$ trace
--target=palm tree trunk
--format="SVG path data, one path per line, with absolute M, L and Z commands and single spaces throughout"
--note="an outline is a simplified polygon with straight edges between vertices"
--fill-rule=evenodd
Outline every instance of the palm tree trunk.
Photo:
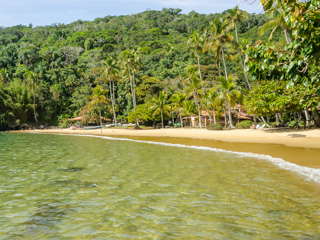
M 114 113 L 114 104 L 113 99 L 112 84 L 110 79 L 109 84 L 110 94 L 112 106 L 112 107 Z M 114 124 L 114 120 L 113 118 L 113 122 Z
M 304 111 L 305 115 L 307 124 L 305 125 L 309 126 L 310 121 L 310 117 L 308 113 L 308 110 L 305 106 Z
M 196 93 L 194 92 L 193 96 L 196 101 L 198 110 L 199 119 L 199 123 L 200 129 L 202 129 L 201 116 L 200 109 L 200 105 L 198 99 L 196 97 Z
M 263 116 L 261 116 L 261 118 L 263 122 L 266 126 L 270 128 L 271 127 L 265 120 Z
M 235 128 L 233 125 L 232 120 L 232 116 L 230 103 L 228 103 L 229 118 L 230 126 L 231 128 Z
M 223 63 L 224 65 L 225 75 L 226 81 L 228 78 L 227 71 L 225 59 L 223 47 L 223 45 L 221 45 L 222 53 Z
M 135 86 L 135 75 L 133 70 L 133 82 L 132 80 L 133 84 L 133 99 L 134 111 L 136 111 L 136 101 Z
M 98 107 L 99 112 L 100 122 L 101 130 L 101 134 L 102 132 L 102 125 L 101 112 L 100 103 Z
M 130 66 L 128 66 L 129 77 L 130 83 L 131 92 L 133 105 L 134 107 L 134 111 L 135 109 L 133 97 L 133 83 L 131 73 Z
M 202 82 L 202 78 L 200 64 L 200 59 L 198 54 L 197 57 L 197 61 L 199 74 L 201 87 L 204 93 L 203 83 Z
M 225 128 L 227 128 L 227 118 L 226 109 L 224 106 L 224 118 L 225 124 Z
M 289 33 L 287 29 L 284 29 L 284 33 L 286 40 L 287 44 L 290 44 L 292 41 L 290 37 Z
M 181 111 L 179 111 L 180 122 L 181 126 L 179 127 L 183 128 L 183 124 L 182 120 Z
M 136 112 L 136 102 L 135 87 L 135 79 L 134 70 L 132 73 L 132 79 L 133 87 L 132 85 L 133 97 L 133 102 L 134 112 Z M 139 119 L 135 118 L 135 128 L 139 128 L 138 125 L 138 120 Z
M 163 115 L 163 110 L 162 109 L 160 110 L 161 114 L 161 120 L 162 128 L 164 128 Z
M 114 124 L 117 125 L 116 113 L 115 108 L 115 92 L 114 83 L 114 79 L 112 82 L 112 87 L 113 95 L 112 93 L 113 97 L 112 100 L 113 106 L 113 110 L 114 120 Z
M 215 112 L 215 108 L 213 108 L 213 114 L 214 124 L 216 124 L 216 117 Z
M 200 108 L 198 105 L 198 111 L 199 119 L 199 123 L 200 129 L 202 129 L 202 125 L 201 116 Z
M 313 113 L 314 119 L 314 123 L 317 128 L 320 128 L 320 116 L 317 109 L 316 109 L 312 111 Z
M 200 81 L 202 81 L 202 78 L 200 64 L 200 60 L 199 55 L 197 55 L 197 59 L 198 69 L 199 73 Z
M 209 112 L 209 108 L 208 106 L 207 110 L 209 118 L 210 125 L 212 123 L 212 119 L 210 113 Z
M 198 104 L 197 102 L 198 108 L 199 122 L 199 126 L 201 130 L 202 128 L 201 114 L 199 102 Z
M 136 111 L 135 98 L 135 91 L 133 81 L 134 83 L 134 73 L 133 71 L 133 76 L 131 76 L 131 73 L 130 66 L 128 66 L 129 77 L 130 81 L 131 92 L 133 105 L 134 109 L 134 113 Z M 138 128 L 138 121 L 136 117 L 135 118 L 135 128 Z
M 171 114 L 172 120 L 172 125 L 174 128 L 174 117 L 173 110 L 173 106 L 171 104 L 171 110 L 172 110 Z
M 33 98 L 33 102 L 34 114 L 35 122 L 37 123 L 36 108 L 35 99 L 35 95 L 33 83 L 32 81 L 32 88 Z
M 237 30 L 237 25 L 235 22 L 235 27 L 236 39 L 238 46 L 238 51 L 240 59 L 240 61 L 243 71 L 247 85 L 249 89 L 251 89 L 250 82 L 249 84 L 248 78 L 245 72 L 245 68 L 244 63 L 242 59 L 241 49 L 240 49 L 238 37 Z

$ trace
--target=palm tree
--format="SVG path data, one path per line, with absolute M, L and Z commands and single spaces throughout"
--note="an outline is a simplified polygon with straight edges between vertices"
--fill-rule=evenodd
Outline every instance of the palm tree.
M 27 87 L 23 84 L 22 85 L 20 81 L 21 80 L 17 79 L 13 81 L 11 81 L 9 86 L 5 91 L 1 91 L 0 97 L 2 97 L 4 105 L 4 112 L 0 112 L 6 117 L 6 121 L 10 121 L 11 119 L 18 123 L 19 124 L 24 122 L 27 121 L 29 112 L 33 107 L 31 103 L 30 104 L 32 97 Z
M 109 82 L 109 85 L 111 98 L 113 113 L 113 123 L 116 124 L 117 124 L 116 118 L 115 103 L 115 93 L 114 82 L 119 79 L 119 72 L 118 63 L 116 59 L 111 57 L 101 63 L 106 66 L 104 71 L 103 74 L 104 78 L 105 76 L 105 81 L 106 83 Z
M 36 104 L 35 95 L 36 82 L 38 79 L 38 74 L 35 73 L 31 71 L 28 71 L 27 74 L 27 79 L 26 79 L 28 84 L 32 91 L 33 99 L 33 106 L 35 122 L 37 122 Z
M 209 106 L 213 111 L 213 119 L 215 124 L 216 122 L 216 118 L 215 111 L 217 107 L 219 104 L 218 99 L 218 95 L 219 95 L 217 90 L 216 88 L 212 88 L 207 91 L 207 101 Z
M 271 33 L 268 40 L 269 42 L 272 38 L 274 33 L 278 28 L 282 28 L 283 29 L 287 44 L 290 44 L 292 41 L 290 36 L 289 29 L 285 21 L 285 13 L 284 11 L 280 11 L 276 9 L 271 9 L 271 10 L 267 12 L 270 16 L 274 18 L 274 19 L 267 22 L 260 27 L 258 33 L 261 35 L 265 34 L 268 30 L 272 29 Z
M 183 104 L 182 114 L 185 116 L 189 117 L 196 112 L 196 109 L 193 101 L 189 100 L 184 100 L 182 106 Z M 190 128 L 192 127 L 191 118 L 190 119 Z
M 50 66 L 51 64 L 51 69 L 53 69 L 56 64 L 57 66 L 57 63 L 55 63 L 56 60 L 61 57 L 62 54 L 54 47 L 52 46 L 49 47 L 41 50 L 41 54 L 48 62 Z
M 230 19 L 235 29 L 236 39 L 240 61 L 241 67 L 242 67 L 245 78 L 247 84 L 249 89 L 251 89 L 251 88 L 247 75 L 246 75 L 244 63 L 242 59 L 242 54 L 239 42 L 238 35 L 238 31 L 237 27 L 243 20 L 247 20 L 248 18 L 248 13 L 239 9 L 239 6 L 236 6 L 234 9 L 230 9 L 228 12 L 227 19 Z
M 164 113 L 167 113 L 168 107 L 166 104 L 167 97 L 168 96 L 161 91 L 160 91 L 157 98 L 154 97 L 151 101 L 152 106 L 151 107 L 152 110 L 154 110 L 153 116 L 155 116 L 159 114 L 160 112 L 161 118 L 161 124 L 163 129 L 164 127 L 164 116 L 163 118 Z
M 227 70 L 226 65 L 225 58 L 225 51 L 224 49 L 225 45 L 229 44 L 233 42 L 233 38 L 231 34 L 227 33 L 230 31 L 231 27 L 230 21 L 221 19 L 214 19 L 210 24 L 210 26 L 208 30 L 209 37 L 207 38 L 206 49 L 214 49 L 217 51 L 221 51 L 221 56 L 223 61 L 225 74 L 225 77 L 228 78 Z
M 101 85 L 98 85 L 94 88 L 92 88 L 92 95 L 88 96 L 87 98 L 92 101 L 89 102 L 89 109 L 92 109 L 93 107 L 97 107 L 98 109 L 100 121 L 101 131 L 102 133 L 102 123 L 101 110 L 101 106 L 102 104 L 106 104 L 107 102 L 106 96 L 105 96 L 107 92 Z
M 174 108 L 178 110 L 178 114 L 180 118 L 181 127 L 183 127 L 182 119 L 182 115 L 183 103 L 185 100 L 186 96 L 182 93 L 176 93 L 171 96 L 171 102 L 173 103 L 174 107 Z
M 199 74 L 200 80 L 202 83 L 202 77 L 200 65 L 200 55 L 203 51 L 205 40 L 205 35 L 203 34 L 197 33 L 199 32 L 194 31 L 192 35 L 190 37 L 188 41 L 188 43 L 190 47 L 192 50 L 192 55 L 196 58 Z
M 232 120 L 231 107 L 234 107 L 237 100 L 242 102 L 242 96 L 241 92 L 238 88 L 234 78 L 233 76 L 229 76 L 229 78 L 227 79 L 221 76 L 219 79 L 219 82 L 217 86 L 217 91 L 218 89 L 220 101 L 224 101 L 226 103 L 228 111 L 229 119 L 229 123 L 231 128 L 235 128 L 233 125 Z M 226 118 L 226 113 L 225 115 L 225 120 Z
M 18 51 L 18 57 L 19 61 L 26 65 L 28 68 L 31 65 L 37 56 L 37 47 L 33 45 L 28 45 L 21 47 Z
M 203 92 L 201 88 L 201 82 L 198 76 L 197 75 L 196 67 L 192 66 L 189 66 L 187 70 L 190 76 L 190 77 L 186 79 L 185 83 L 187 86 L 185 90 L 189 96 L 192 96 L 197 106 L 198 113 L 199 117 L 199 124 L 200 128 L 202 128 L 201 117 L 200 97 L 201 94 L 203 94 Z
M 136 92 L 135 88 L 136 84 L 135 79 L 135 73 L 138 71 L 142 64 L 140 59 L 139 52 L 140 49 L 138 48 L 133 47 L 132 49 L 128 49 L 122 52 L 122 55 L 123 63 L 125 71 L 129 76 L 130 85 L 131 89 L 132 99 L 133 103 L 134 111 L 136 111 Z M 135 123 L 136 125 L 137 128 L 137 118 Z

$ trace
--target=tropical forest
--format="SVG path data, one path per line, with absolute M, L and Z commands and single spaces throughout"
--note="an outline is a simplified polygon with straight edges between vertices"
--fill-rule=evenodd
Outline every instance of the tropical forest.
M 200 14 L 194 11 L 186 14 L 180 9 L 166 8 L 160 11 L 148 10 L 138 14 L 122 16 L 108 16 L 90 21 L 79 20 L 68 24 L 54 24 L 47 26 L 20 25 L 12 27 L 0 28 L 0 130 L 32 128 L 42 126 L 70 127 L 68 119 L 83 116 L 87 123 L 101 125 L 101 119 L 109 119 L 113 124 L 134 123 L 135 127 L 144 126 L 156 127 L 175 126 L 183 127 L 182 118 L 200 115 L 207 112 L 211 123 L 205 127 L 213 129 L 250 127 L 253 122 L 262 123 L 269 127 L 293 126 L 300 127 L 320 127 L 320 60 L 320 1 L 261 0 L 263 10 L 261 14 L 250 14 L 237 7 L 220 13 L 208 14 Z M 236 112 L 240 109 L 253 120 L 238 121 Z M 199 127 L 204 127 L 200 121 Z

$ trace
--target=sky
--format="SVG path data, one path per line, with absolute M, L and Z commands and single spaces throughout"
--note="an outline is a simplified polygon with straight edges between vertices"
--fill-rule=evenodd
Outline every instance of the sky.
M 245 0 L 0 0 L 1 4 L 0 11 L 0 26 L 5 27 L 15 26 L 20 24 L 25 25 L 41 26 L 50 25 L 56 23 L 62 23 L 67 24 L 79 20 L 86 20 L 91 21 L 98 17 L 100 18 L 109 15 L 127 15 L 139 13 L 148 10 L 160 10 L 164 8 L 178 8 L 182 9 L 182 13 L 188 13 L 194 10 L 199 13 L 209 14 L 210 13 L 220 13 L 225 10 L 232 8 L 239 4 L 240 9 L 245 10 L 250 13 L 261 13 L 262 9 L 259 6 L 259 0 L 248 0 L 246 3 Z M 252 3 L 251 5 L 247 3 Z

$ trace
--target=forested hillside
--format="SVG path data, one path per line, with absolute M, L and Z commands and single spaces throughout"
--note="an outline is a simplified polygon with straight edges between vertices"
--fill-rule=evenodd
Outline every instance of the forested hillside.
M 254 44 L 259 40 L 267 42 L 272 29 L 266 31 L 264 35 L 258 35 L 258 29 L 275 16 L 250 14 L 234 9 L 218 14 L 205 15 L 194 12 L 182 14 L 180 9 L 165 9 L 161 11 L 146 11 L 140 14 L 124 16 L 109 16 L 91 21 L 77 21 L 67 25 L 61 24 L 53 24 L 49 26 L 18 26 L 0 29 L 0 129 L 18 128 L 24 124 L 47 124 L 56 125 L 71 117 L 83 115 L 96 119 L 99 113 L 103 116 L 120 121 L 133 121 L 137 118 L 147 122 L 180 117 L 193 113 L 197 114 L 202 109 L 209 109 L 209 102 L 198 96 L 213 96 L 223 85 L 223 80 L 227 84 L 231 84 L 240 92 L 248 92 L 252 81 L 251 76 L 243 73 L 246 44 Z M 285 42 L 284 32 L 280 29 L 274 32 L 271 43 L 275 46 L 283 46 Z M 225 103 L 220 101 L 220 111 L 228 109 L 236 101 L 241 102 L 243 97 L 237 96 L 234 91 L 233 100 Z M 184 103 L 179 105 L 179 94 Z M 165 107 L 161 106 L 164 100 L 168 103 Z M 219 108 L 217 101 L 212 109 Z

